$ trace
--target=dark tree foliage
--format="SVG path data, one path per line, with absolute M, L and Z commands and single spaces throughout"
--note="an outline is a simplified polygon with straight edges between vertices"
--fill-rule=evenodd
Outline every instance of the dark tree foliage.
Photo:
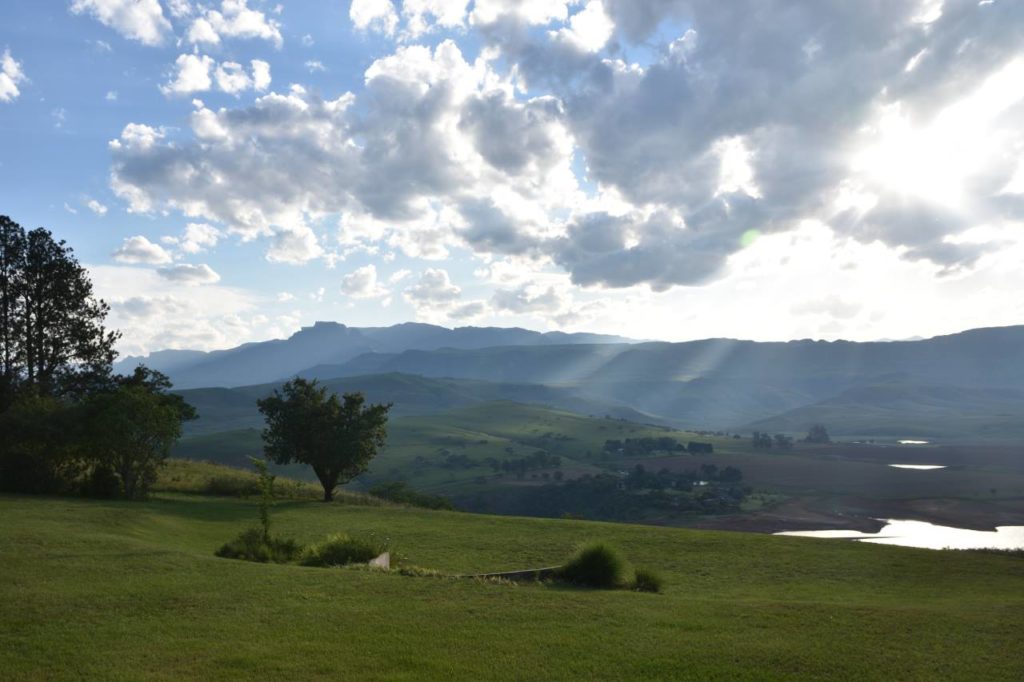
M 114 377 L 109 388 L 92 393 L 85 401 L 89 454 L 95 472 L 111 472 L 116 478 L 118 493 L 128 499 L 144 498 L 155 481 L 158 470 L 168 456 L 171 448 L 181 435 L 183 422 L 197 417 L 195 410 L 179 396 L 167 392 L 171 385 L 167 377 L 156 371 L 140 366 L 131 375 Z
M 80 407 L 74 404 L 48 396 L 28 394 L 0 413 L 0 490 L 23 493 L 52 494 L 71 492 L 75 482 L 87 468 L 79 446 L 82 421 Z
M 87 271 L 77 262 L 70 247 L 62 240 L 57 242 L 48 230 L 40 228 L 27 232 L 8 217 L 0 216 L 0 364 L 0 410 L 10 405 L 16 393 L 22 389 L 45 395 L 81 394 L 98 378 L 108 376 L 115 354 L 113 347 L 120 334 L 108 331 L 102 325 L 109 308 L 106 303 L 95 298 Z
M 820 444 L 826 444 L 831 442 L 830 437 L 824 425 L 816 424 L 811 426 L 805 439 L 805 442 Z
M 266 457 L 279 464 L 298 462 L 312 466 L 324 490 L 324 502 L 332 501 L 335 488 L 365 471 L 370 461 L 385 443 L 387 418 L 391 403 L 367 405 L 362 393 L 345 393 L 341 400 L 317 382 L 297 378 L 288 382 L 271 396 L 256 402 L 268 425 L 262 432 Z

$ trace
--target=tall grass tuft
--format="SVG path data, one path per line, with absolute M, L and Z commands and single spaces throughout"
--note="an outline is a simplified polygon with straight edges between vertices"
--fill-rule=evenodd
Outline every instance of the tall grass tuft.
M 638 568 L 635 572 L 632 587 L 634 591 L 657 593 L 662 592 L 664 585 L 664 579 L 661 574 L 650 569 L 642 568 Z
M 341 566 L 354 563 L 366 563 L 388 550 L 387 543 L 371 537 L 352 537 L 345 534 L 336 534 L 330 536 L 322 542 L 308 546 L 302 554 L 299 561 L 300 565 L 326 567 Z
M 582 586 L 606 589 L 616 589 L 626 586 L 628 582 L 629 565 L 616 548 L 604 543 L 598 542 L 582 546 L 558 572 L 558 577 L 569 583 Z
M 219 557 L 245 560 L 263 563 L 273 562 L 278 563 L 285 563 L 295 560 L 302 551 L 302 547 L 293 540 L 270 537 L 266 536 L 262 528 L 251 528 L 242 532 L 234 539 L 220 547 L 214 554 Z

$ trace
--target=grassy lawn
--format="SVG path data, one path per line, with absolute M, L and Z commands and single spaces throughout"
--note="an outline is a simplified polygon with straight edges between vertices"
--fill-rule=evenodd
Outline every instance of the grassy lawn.
M 389 536 L 403 561 L 455 574 L 558 564 L 581 540 L 602 539 L 618 545 L 634 563 L 661 571 L 668 581 L 665 594 L 602 592 L 534 585 L 517 586 L 283 565 L 262 565 L 215 558 L 213 550 L 256 519 L 255 501 L 163 493 L 150 502 L 134 503 L 0 496 L 0 668 L 5 679 L 272 678 L 388 679 L 492 678 L 515 679 L 781 679 L 1024 679 L 1024 560 L 1012 557 L 928 551 L 830 541 L 571 521 L 493 517 L 349 503 L 327 505 L 309 500 L 280 501 L 273 512 L 277 532 L 308 543 L 332 531 L 373 532 Z

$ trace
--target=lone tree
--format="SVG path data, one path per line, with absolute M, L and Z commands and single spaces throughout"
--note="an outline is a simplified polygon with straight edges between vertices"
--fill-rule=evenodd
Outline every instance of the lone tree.
M 95 298 L 87 271 L 75 259 L 72 249 L 43 228 L 27 231 L 5 215 L 0 217 L 0 411 L 10 405 L 16 393 L 24 389 L 37 394 L 59 396 L 81 392 L 98 378 L 108 377 L 115 354 L 113 347 L 120 335 L 103 329 L 103 321 L 109 309 L 106 303 Z
M 297 462 L 311 466 L 323 487 L 325 503 L 332 500 L 335 489 L 366 470 L 370 461 L 385 443 L 387 418 L 391 403 L 367 405 L 362 393 L 345 393 L 341 400 L 317 382 L 297 378 L 288 382 L 271 396 L 256 402 L 268 425 L 262 432 L 266 457 L 278 464 Z
M 818 424 L 814 424 L 810 428 L 804 442 L 820 444 L 826 444 L 831 442 L 830 437 L 824 425 Z

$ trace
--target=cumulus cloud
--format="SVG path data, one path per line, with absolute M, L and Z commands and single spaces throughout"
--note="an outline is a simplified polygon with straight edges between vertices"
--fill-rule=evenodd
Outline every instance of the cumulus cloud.
M 436 27 L 453 28 L 464 25 L 467 14 L 468 0 L 404 0 L 402 4 L 402 15 L 406 22 L 406 31 L 409 37 L 415 38 L 430 31 Z
M 516 289 L 497 289 L 492 297 L 491 303 L 498 310 L 517 314 L 538 313 L 553 314 L 566 309 L 568 303 L 566 298 L 552 286 L 541 288 L 527 285 Z
M 375 265 L 369 264 L 343 276 L 340 289 L 343 294 L 356 299 L 366 299 L 383 297 L 388 294 L 388 290 L 379 283 Z
M 111 145 L 114 161 L 112 188 L 137 212 L 171 208 L 224 225 L 247 239 L 272 236 L 332 213 L 341 214 L 343 244 L 365 239 L 384 240 L 413 257 L 442 258 L 458 240 L 451 226 L 468 222 L 458 212 L 475 210 L 473 199 L 484 198 L 535 229 L 548 224 L 547 211 L 566 208 L 578 189 L 571 168 L 571 145 L 556 135 L 558 104 L 544 99 L 519 103 L 486 88 L 503 85 L 483 62 L 467 63 L 454 43 L 446 41 L 433 50 L 420 46 L 405 47 L 369 67 L 359 108 L 352 93 L 328 101 L 295 85 L 286 93 L 269 93 L 245 108 L 212 110 L 197 101 L 191 120 L 193 139 L 165 140 L 151 128 L 131 123 Z M 523 150 L 488 140 L 487 131 L 523 134 L 527 140 Z
M 248 7 L 247 0 L 222 0 L 219 10 L 207 9 L 191 23 L 187 33 L 187 38 L 190 42 L 199 43 L 217 44 L 224 38 L 261 39 L 272 43 L 278 49 L 284 44 L 279 22 L 266 16 L 264 12 Z
M 163 264 L 171 262 L 171 256 L 162 246 L 149 241 L 145 236 L 137 235 L 125 239 L 121 246 L 112 254 L 114 259 L 119 262 L 137 264 Z
M 390 0 L 352 0 L 349 11 L 349 17 L 356 29 L 363 31 L 372 30 L 388 35 L 393 35 L 398 23 L 398 15 L 394 5 Z
M 9 49 L 5 49 L 2 55 L 0 55 L 0 102 L 10 102 L 17 98 L 20 94 L 19 84 L 25 82 L 27 79 L 23 72 L 21 64 L 12 57 Z
M 171 30 L 171 25 L 164 16 L 159 0 L 73 0 L 70 9 L 75 14 L 87 13 L 105 25 L 113 29 L 126 38 L 153 46 L 162 44 L 166 36 Z
M 180 237 L 162 237 L 163 242 L 177 246 L 182 253 L 191 255 L 202 252 L 215 247 L 222 236 L 222 232 L 214 226 L 204 223 L 188 223 Z
M 949 272 L 978 263 L 994 245 L 956 241 L 956 236 L 984 221 L 1009 221 L 1024 218 L 1024 202 L 1004 192 L 1019 172 L 1024 106 L 1024 4 L 947 0 L 938 13 L 922 15 L 918 0 L 877 3 L 793 3 L 780 0 L 650 0 L 409 2 L 361 1 L 350 6 L 354 26 L 398 36 L 399 47 L 367 68 L 362 88 L 329 101 L 300 87 L 260 97 L 250 106 L 212 110 L 198 103 L 189 133 L 167 140 L 158 129 L 132 123 L 113 144 L 112 187 L 132 211 L 177 210 L 194 219 L 220 223 L 245 239 L 269 239 L 268 258 L 290 262 L 330 257 L 310 227 L 336 215 L 343 249 L 387 250 L 421 258 L 441 258 L 464 246 L 486 258 L 510 256 L 563 269 L 577 285 L 625 288 L 705 285 L 724 274 L 755 236 L 791 232 L 806 220 L 826 224 L 839 235 L 865 243 L 881 242 L 906 259 L 924 260 Z M 401 44 L 413 32 L 463 24 L 480 33 L 480 57 L 468 62 L 452 40 L 432 47 Z
M 90 209 L 96 216 L 104 216 L 108 211 L 108 207 L 95 199 L 89 197 L 86 202 L 86 207 Z
M 175 61 L 176 72 L 172 80 L 159 88 L 166 95 L 182 95 L 210 90 L 213 82 L 209 73 L 216 62 L 210 57 L 205 55 L 187 54 L 181 54 Z
M 209 265 L 205 264 L 194 265 L 190 264 L 180 264 L 157 269 L 157 273 L 162 277 L 173 282 L 191 285 L 213 284 L 220 280 L 220 276 Z
M 430 268 L 423 271 L 417 283 L 404 291 L 404 298 L 416 307 L 441 308 L 448 307 L 461 297 L 461 289 L 452 283 L 447 270 Z
M 271 245 L 266 255 L 267 261 L 292 264 L 302 264 L 324 255 L 324 251 L 320 244 L 316 234 L 312 229 L 303 224 L 295 224 L 290 226 L 276 228 L 273 234 Z
M 171 81 L 161 87 L 161 91 L 168 96 L 189 94 L 211 90 L 215 84 L 220 91 L 236 96 L 249 89 L 265 91 L 271 83 L 270 64 L 261 60 L 251 60 L 251 73 L 247 73 L 243 65 L 236 62 L 228 61 L 217 64 L 210 56 L 195 54 L 182 54 L 175 60 L 175 73 Z
M 199 287 L 165 278 L 152 269 L 139 267 L 103 265 L 89 265 L 89 270 L 98 296 L 109 302 L 112 307 L 107 324 L 124 331 L 117 348 L 124 354 L 139 354 L 167 348 L 184 348 L 204 350 L 232 347 L 247 341 L 287 336 L 298 328 L 298 318 L 292 314 L 273 316 L 264 313 L 266 301 L 252 292 L 217 284 L 209 284 Z

